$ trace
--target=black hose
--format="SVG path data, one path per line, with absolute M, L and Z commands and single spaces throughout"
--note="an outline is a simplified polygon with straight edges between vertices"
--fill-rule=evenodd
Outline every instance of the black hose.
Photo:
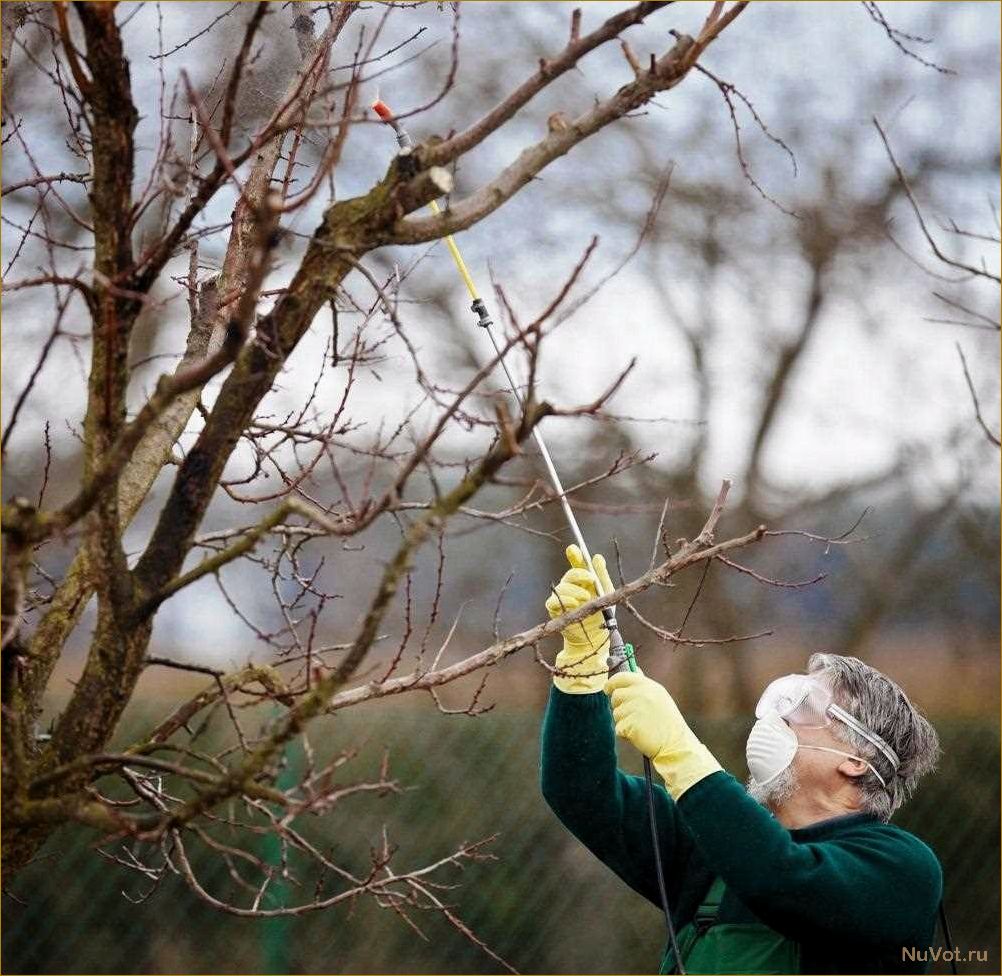
M 953 943 L 947 919 L 944 902 L 941 900 L 939 907 L 939 916 L 947 948 L 950 953 L 951 972 L 956 975 L 958 972 Z
M 672 950 L 675 962 L 675 972 L 684 976 L 686 972 L 680 956 L 675 928 L 669 905 L 662 860 L 657 832 L 651 759 L 644 757 L 644 770 L 646 783 L 648 807 L 648 815 L 658 884 L 662 908 L 664 913 L 669 942 Z

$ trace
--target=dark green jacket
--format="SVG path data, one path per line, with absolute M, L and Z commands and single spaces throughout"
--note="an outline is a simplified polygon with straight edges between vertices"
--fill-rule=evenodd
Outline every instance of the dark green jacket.
M 928 948 L 934 944 L 936 914 L 942 891 L 942 872 L 935 854 L 916 836 L 867 814 L 846 815 L 792 831 L 781 824 L 730 775 L 720 770 L 693 786 L 675 803 L 663 787 L 656 787 L 655 803 L 659 838 L 671 909 L 678 930 L 689 922 L 715 876 L 721 876 L 728 887 L 718 916 L 721 922 L 760 922 L 800 943 L 803 973 L 925 973 L 928 964 L 903 961 L 902 947 Z M 606 694 L 570 695 L 552 689 L 542 733 L 541 785 L 544 797 L 566 828 L 628 885 L 660 907 L 643 778 L 626 775 L 617 768 L 613 722 Z

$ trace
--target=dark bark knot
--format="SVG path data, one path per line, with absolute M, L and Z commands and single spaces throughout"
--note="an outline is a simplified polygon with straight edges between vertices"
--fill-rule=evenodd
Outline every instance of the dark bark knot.
M 197 447 L 192 449 L 185 461 L 182 469 L 180 489 L 185 503 L 192 506 L 197 505 L 202 493 L 205 480 L 211 465 L 210 459 L 203 450 Z

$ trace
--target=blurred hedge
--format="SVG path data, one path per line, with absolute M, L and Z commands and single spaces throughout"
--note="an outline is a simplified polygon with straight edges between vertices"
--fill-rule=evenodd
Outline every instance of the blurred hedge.
M 391 745 L 391 774 L 411 789 L 398 796 L 353 798 L 327 818 L 307 819 L 306 829 L 358 868 L 367 863 L 369 848 L 380 843 L 383 823 L 398 846 L 397 869 L 420 866 L 451 851 L 459 842 L 501 833 L 493 848 L 500 860 L 451 871 L 449 878 L 462 886 L 445 894 L 473 930 L 520 971 L 532 973 L 641 973 L 656 970 L 663 925 L 656 909 L 628 890 L 564 831 L 538 793 L 538 713 L 504 711 L 473 718 L 443 716 L 430 709 L 369 709 L 347 713 L 330 723 L 326 748 L 360 745 L 360 755 L 348 767 L 358 779 L 377 768 L 383 745 Z M 500 967 L 438 917 L 418 918 L 428 940 L 422 940 L 395 915 L 364 900 L 352 908 L 265 923 L 217 913 L 190 894 L 179 879 L 169 878 L 147 902 L 137 905 L 126 899 L 146 889 L 143 880 L 100 858 L 84 832 L 68 828 L 55 836 L 36 862 L 8 885 L 25 906 L 4 898 L 3 968 L 6 973 L 245 973 L 264 972 L 371 973 L 498 972 Z M 999 731 L 997 721 L 936 721 L 945 748 L 941 767 L 895 820 L 927 841 L 942 859 L 954 942 L 963 949 L 989 949 L 989 963 L 961 967 L 962 972 L 999 972 Z M 742 750 L 748 722 L 694 723 L 730 770 L 744 776 Z M 204 867 L 220 893 L 232 887 L 221 862 Z M 636 770 L 636 756 L 623 754 L 624 765 Z

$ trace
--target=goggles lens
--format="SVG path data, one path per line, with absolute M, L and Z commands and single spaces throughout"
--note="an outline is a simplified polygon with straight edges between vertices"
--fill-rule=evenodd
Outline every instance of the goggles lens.
M 832 693 L 824 684 L 810 676 L 793 674 L 776 679 L 767 686 L 756 707 L 755 713 L 757 718 L 762 718 L 770 711 L 776 711 L 786 722 L 804 727 L 818 728 L 830 725 L 832 720 L 828 710 L 832 702 Z

